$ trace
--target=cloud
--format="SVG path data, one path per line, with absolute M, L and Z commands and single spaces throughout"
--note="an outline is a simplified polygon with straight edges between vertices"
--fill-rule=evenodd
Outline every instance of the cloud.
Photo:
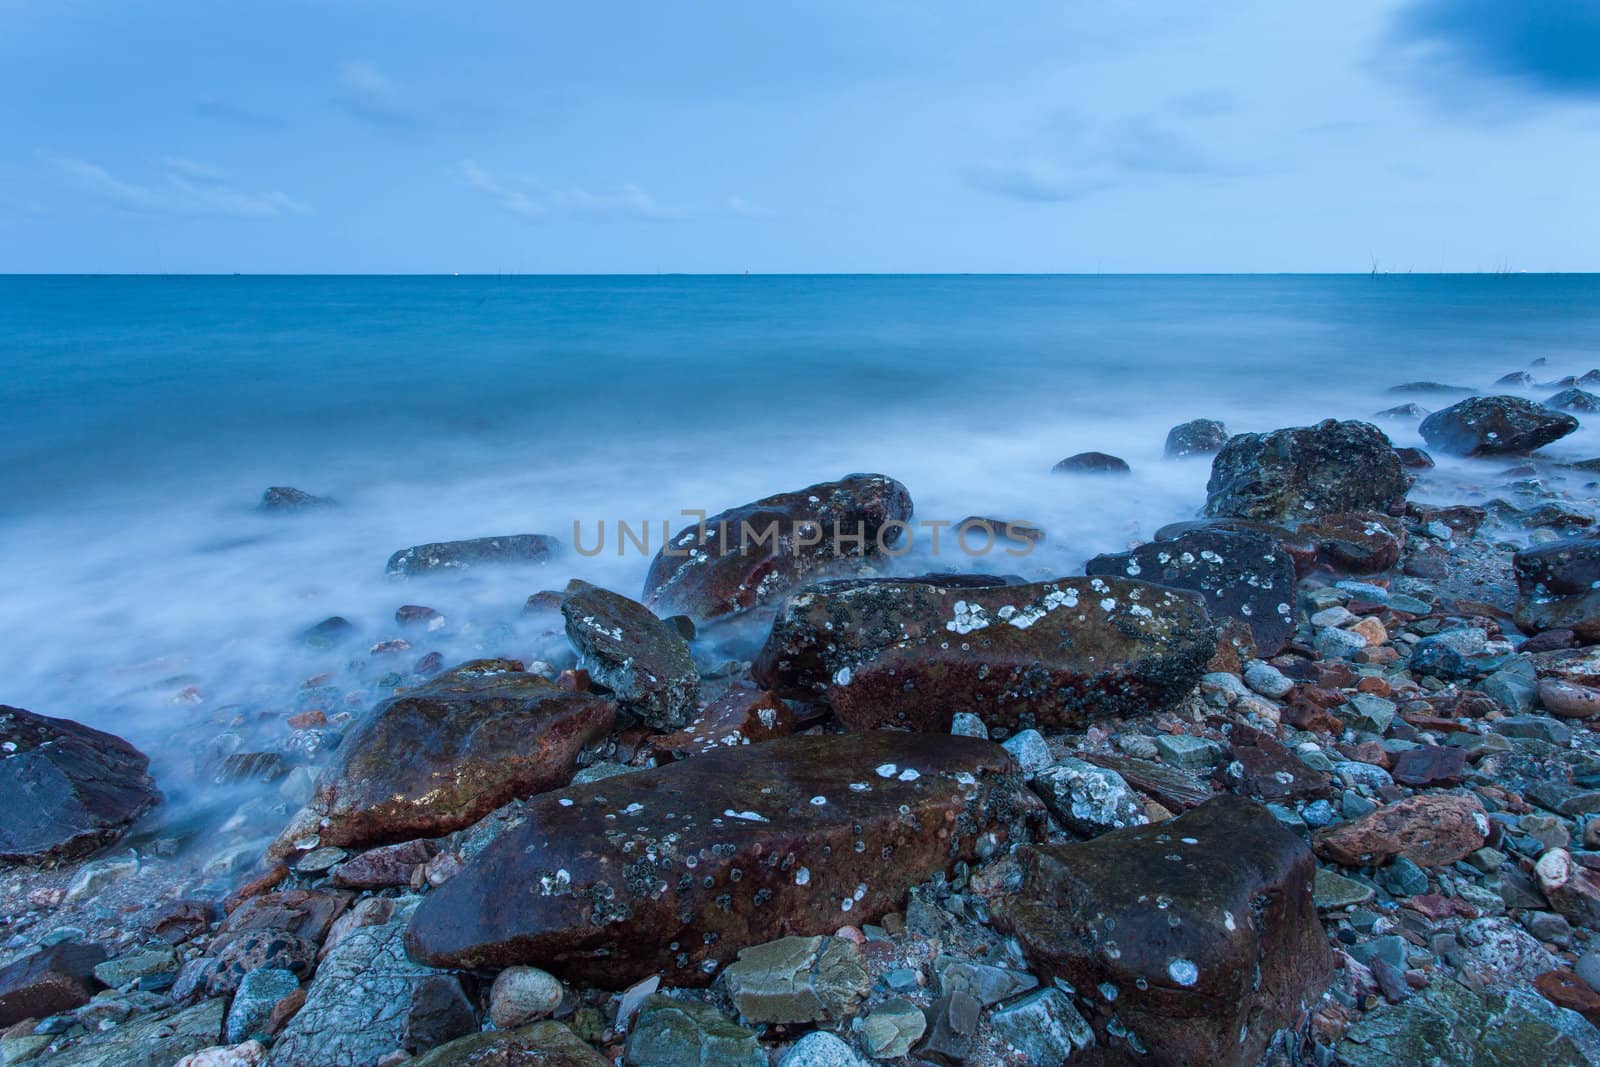
M 281 119 L 275 116 L 257 112 L 220 100 L 213 99 L 200 102 L 195 108 L 195 114 L 203 118 L 253 130 L 276 130 L 285 128 L 287 124 Z
M 348 62 L 340 68 L 338 102 L 349 113 L 367 123 L 393 133 L 418 133 L 424 126 L 423 116 L 408 102 L 405 94 L 397 83 L 369 62 Z
M 630 182 L 607 190 L 590 190 L 579 187 L 553 188 L 531 179 L 497 176 L 468 158 L 459 165 L 459 175 L 469 186 L 486 195 L 502 210 L 526 219 L 540 220 L 558 217 L 580 217 L 594 219 L 632 218 L 653 221 L 672 221 L 688 217 L 685 211 L 660 205 L 647 191 Z
M 209 165 L 181 158 L 166 158 L 159 163 L 159 181 L 146 185 L 122 179 L 96 163 L 39 149 L 37 158 L 56 171 L 68 189 L 129 212 L 163 215 L 228 217 L 243 219 L 262 219 L 309 213 L 309 208 L 281 192 L 249 192 L 231 185 L 225 173 Z
M 962 176 L 969 187 L 1004 197 L 1033 203 L 1052 203 L 1078 200 L 1108 186 L 1110 180 L 1072 172 L 1053 165 L 1036 162 L 1011 162 L 989 161 L 965 169 Z
M 1600 98 L 1600 0 L 1411 0 L 1397 15 L 1384 42 L 1385 59 L 1394 64 L 1397 72 L 1424 90 L 1447 99 L 1448 93 L 1438 85 L 1441 74 L 1457 81 L 1464 79 L 1515 85 L 1529 94 L 1570 98 Z

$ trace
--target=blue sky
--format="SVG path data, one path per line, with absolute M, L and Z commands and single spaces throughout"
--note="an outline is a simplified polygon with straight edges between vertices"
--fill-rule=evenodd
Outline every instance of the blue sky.
M 416 3 L 0 1 L 0 271 L 700 272 L 835 271 L 1269 271 L 1600 270 L 1600 0 L 1345 0 L 1331 5 L 1262 0 L 955 3 L 852 2 Z

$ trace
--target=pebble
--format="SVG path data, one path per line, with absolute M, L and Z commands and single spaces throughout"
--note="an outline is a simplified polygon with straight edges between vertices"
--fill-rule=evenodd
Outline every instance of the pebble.
M 1328 627 L 1318 631 L 1314 640 L 1314 646 L 1326 659 L 1345 659 L 1367 647 L 1368 641 L 1363 635 L 1350 630 Z
M 779 1061 L 779 1067 L 866 1067 L 866 1062 L 859 1057 L 845 1041 L 833 1034 L 823 1031 L 815 1031 L 802 1038 L 787 1050 Z
M 1246 684 L 1253 690 L 1263 696 L 1274 699 L 1282 698 L 1293 689 L 1294 683 L 1277 668 L 1264 660 L 1254 660 L 1246 666 L 1243 677 Z
M 987 727 L 980 717 L 970 712 L 960 712 L 953 716 L 950 732 L 954 735 L 987 739 L 989 736 Z
M 896 998 L 875 1009 L 858 1021 L 857 1028 L 865 1050 L 875 1059 L 893 1059 L 905 1056 L 926 1030 L 926 1019 L 921 1009 L 904 998 Z
M 1169 735 L 1164 734 L 1156 737 L 1156 745 L 1164 761 L 1182 769 L 1199 769 L 1215 765 L 1220 755 L 1220 749 L 1217 744 L 1206 739 L 1183 734 Z
M 1021 767 L 1025 777 L 1031 778 L 1039 772 L 1051 766 L 1054 759 L 1043 736 L 1036 729 L 1023 729 L 1006 740 L 1002 744 L 1013 756 Z
M 1555 715 L 1571 719 L 1590 719 L 1600 714 L 1600 691 L 1583 686 L 1555 679 L 1543 679 L 1537 685 L 1538 698 L 1545 708 Z
M 541 969 L 529 966 L 514 966 L 504 970 L 495 978 L 490 991 L 490 1018 L 498 1029 L 513 1029 L 547 1017 L 556 1011 L 564 997 L 561 981 Z
M 1309 620 L 1314 627 L 1321 628 L 1342 628 L 1356 621 L 1358 617 L 1341 604 L 1338 604 L 1315 612 L 1311 615 Z

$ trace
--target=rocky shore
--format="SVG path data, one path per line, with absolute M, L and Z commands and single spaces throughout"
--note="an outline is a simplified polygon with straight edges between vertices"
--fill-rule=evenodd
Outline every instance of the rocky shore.
M 1085 561 L 1082 575 L 898 572 L 893 549 L 915 510 L 908 487 L 877 473 L 775 494 L 676 532 L 660 550 L 637 597 L 564 577 L 564 546 L 550 534 L 495 535 L 395 551 L 393 633 L 366 650 L 342 617 L 312 624 L 297 638 L 348 663 L 251 706 L 198 707 L 183 728 L 188 765 L 159 770 L 133 744 L 45 709 L 0 708 L 0 1064 L 70 1067 L 513 1067 L 765 1067 L 1155 1065 L 1576 1065 L 1600 1062 L 1600 459 L 1565 464 L 1535 451 L 1573 433 L 1599 371 L 1546 384 L 1518 371 L 1484 395 L 1424 381 L 1394 388 L 1410 401 L 1377 417 L 1234 435 L 1212 419 L 1173 428 L 1167 462 L 1212 464 L 1206 499 L 1149 541 Z M 476 659 L 450 663 L 428 643 L 451 625 L 426 599 L 439 575 L 515 563 L 543 565 L 550 587 L 529 590 L 523 618 L 566 640 L 564 659 L 534 662 L 491 631 Z M 1430 451 L 1472 460 L 1473 499 L 1428 504 L 1433 457 L 1385 436 L 1397 418 L 1415 422 Z M 1060 475 L 1111 493 L 1126 462 L 1087 452 L 1058 464 Z M 337 503 L 275 486 L 261 504 L 291 522 Z M 718 535 L 731 522 L 776 531 L 756 552 Z

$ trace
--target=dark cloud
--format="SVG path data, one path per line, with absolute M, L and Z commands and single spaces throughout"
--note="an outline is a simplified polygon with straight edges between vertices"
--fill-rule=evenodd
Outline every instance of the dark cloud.
M 1390 42 L 1405 51 L 1411 74 L 1422 83 L 1442 72 L 1513 81 L 1532 92 L 1563 97 L 1600 97 L 1600 0 L 1413 0 L 1396 17 Z

